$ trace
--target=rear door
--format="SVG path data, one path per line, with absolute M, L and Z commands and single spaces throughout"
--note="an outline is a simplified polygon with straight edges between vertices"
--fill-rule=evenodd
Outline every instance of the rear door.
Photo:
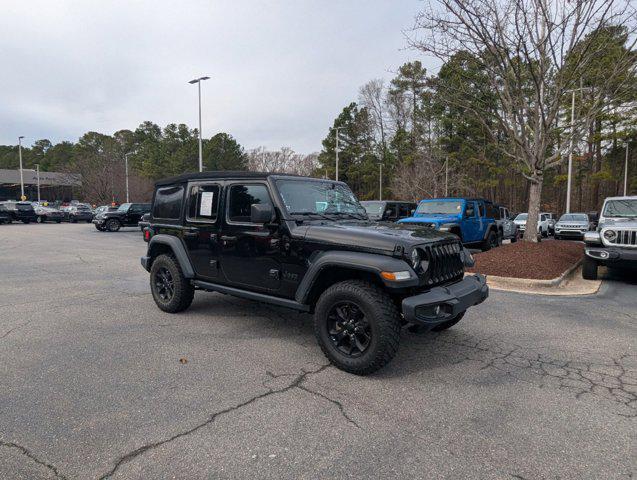
M 124 222 L 123 223 L 128 226 L 136 226 L 141 219 L 142 215 L 147 212 L 147 208 L 144 207 L 144 204 L 132 204 L 123 218 Z
M 219 280 L 219 250 L 220 210 L 222 186 L 219 182 L 207 181 L 205 182 L 192 182 L 188 184 L 184 228 L 182 234 L 184 243 L 188 251 L 194 269 L 198 277 L 213 281 Z

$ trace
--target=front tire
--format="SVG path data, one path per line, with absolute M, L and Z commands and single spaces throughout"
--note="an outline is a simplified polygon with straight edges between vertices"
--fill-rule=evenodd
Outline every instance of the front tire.
M 598 263 L 593 259 L 585 255 L 583 262 L 582 271 L 582 277 L 587 280 L 597 280 L 598 274 Z
M 153 298 L 158 307 L 162 310 L 169 313 L 176 313 L 187 309 L 192 303 L 194 296 L 194 288 L 184 276 L 180 266 L 176 259 L 172 255 L 162 254 L 157 257 L 153 262 L 150 272 L 150 285 Z
M 315 334 L 320 347 L 331 363 L 341 370 L 358 375 L 366 375 L 377 371 L 391 361 L 398 349 L 401 325 L 399 312 L 394 302 L 384 290 L 368 282 L 356 280 L 350 280 L 334 284 L 323 293 L 316 304 L 314 319 Z
M 110 232 L 118 232 L 121 227 L 121 225 L 119 221 L 115 219 L 111 219 L 107 221 L 104 228 Z

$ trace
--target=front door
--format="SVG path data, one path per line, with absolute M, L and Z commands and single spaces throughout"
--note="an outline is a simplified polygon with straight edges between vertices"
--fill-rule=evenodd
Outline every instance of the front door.
M 280 259 L 281 246 L 279 229 L 272 226 L 250 223 L 251 204 L 267 204 L 274 205 L 266 183 L 249 183 L 233 183 L 226 186 L 225 199 L 225 216 L 220 238 L 220 260 L 221 268 L 224 278 L 232 285 L 270 292 L 276 291 L 280 288 L 282 271 Z
M 479 237 L 480 229 L 480 221 L 478 217 L 478 209 L 475 201 L 466 201 L 465 207 L 464 218 L 461 225 L 462 227 L 462 238 L 464 243 L 472 243 L 481 240 Z
M 218 183 L 210 182 L 195 182 L 188 185 L 185 215 L 185 227 L 182 232 L 184 244 L 186 245 L 194 269 L 198 277 L 217 282 L 219 278 L 219 218 L 221 187 Z

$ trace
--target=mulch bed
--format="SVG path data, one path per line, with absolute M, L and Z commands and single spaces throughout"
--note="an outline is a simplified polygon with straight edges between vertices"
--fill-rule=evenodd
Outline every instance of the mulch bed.
M 543 241 L 539 243 L 533 243 L 521 241 L 503 245 L 490 251 L 473 254 L 476 262 L 475 266 L 467 271 L 489 275 L 530 279 L 548 280 L 558 277 L 583 257 L 584 246 L 581 242 L 561 241 Z

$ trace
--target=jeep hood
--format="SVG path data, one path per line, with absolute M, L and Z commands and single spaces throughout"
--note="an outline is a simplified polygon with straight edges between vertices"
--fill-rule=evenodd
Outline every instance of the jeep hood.
M 401 223 L 435 223 L 439 224 L 448 223 L 452 223 L 461 221 L 461 217 L 459 215 L 439 214 L 422 214 L 406 219 L 402 220 Z
M 624 217 L 620 217 L 614 218 L 606 217 L 603 222 L 600 222 L 599 226 L 600 228 L 605 227 L 630 228 L 637 228 L 637 218 Z
M 332 224 L 312 225 L 308 226 L 305 235 L 306 240 L 327 244 L 349 246 L 354 249 L 359 248 L 363 250 L 383 250 L 392 253 L 398 244 L 406 249 L 419 245 L 445 240 L 456 239 L 454 235 L 437 231 L 431 228 L 401 223 L 380 223 L 341 222 Z

